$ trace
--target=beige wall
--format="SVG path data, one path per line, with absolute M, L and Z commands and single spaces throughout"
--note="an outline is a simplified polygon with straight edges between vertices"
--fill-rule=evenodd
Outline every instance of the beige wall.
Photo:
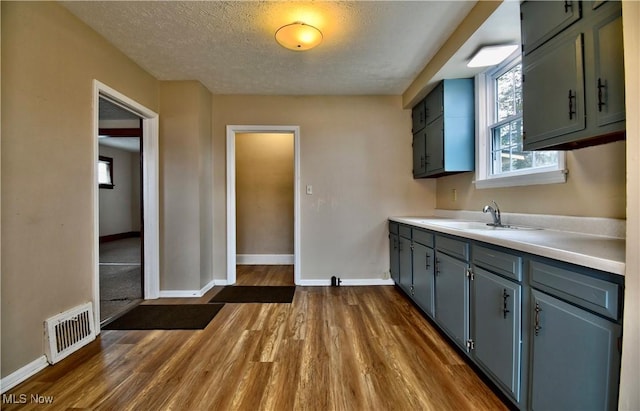
M 566 184 L 556 184 L 490 189 L 476 189 L 473 183 L 475 173 L 467 173 L 440 178 L 437 184 L 437 208 L 457 210 L 475 210 L 479 211 L 493 200 L 497 201 L 503 212 L 601 217 L 618 218 L 624 219 L 626 214 L 625 175 L 625 141 L 566 152 L 566 167 L 569 171 Z M 454 202 L 453 189 L 457 190 L 457 200 Z
M 274 133 L 262 134 L 238 133 L 235 140 L 236 160 L 236 254 L 293 254 L 294 201 L 294 141 L 293 134 L 280 134 Z
M 640 410 L 640 349 L 640 280 L 640 212 L 640 49 L 640 2 L 623 2 L 623 23 L 625 50 L 625 72 L 627 143 L 627 221 L 624 326 L 619 410 Z
M 428 215 L 435 206 L 435 181 L 412 179 L 410 111 L 401 109 L 401 96 L 213 96 L 214 204 L 214 222 L 215 278 L 225 279 L 226 243 L 226 204 L 225 147 L 226 125 L 300 125 L 301 203 L 301 279 L 328 279 L 333 275 L 350 279 L 383 278 L 389 267 L 386 219 L 391 215 Z M 304 195 L 304 187 L 308 184 L 313 185 L 313 195 Z
M 140 154 L 101 145 L 99 149 L 99 155 L 113 158 L 113 171 L 114 185 L 113 189 L 99 189 L 99 235 L 103 236 L 134 231 L 140 231 L 140 179 L 139 170 Z
M 211 101 L 210 94 L 198 81 L 162 81 L 160 85 L 160 164 L 161 228 L 160 232 L 161 248 L 161 265 L 160 290 L 198 290 L 212 279 L 211 268 L 211 188 Z
M 56 2 L 11 2 L 1 1 L 2 106 L 2 215 L 1 376 L 6 376 L 43 355 L 43 320 L 62 311 L 93 299 L 93 246 L 95 236 L 93 214 L 94 165 L 93 104 L 93 79 L 97 79 L 153 110 L 157 110 L 157 81 Z

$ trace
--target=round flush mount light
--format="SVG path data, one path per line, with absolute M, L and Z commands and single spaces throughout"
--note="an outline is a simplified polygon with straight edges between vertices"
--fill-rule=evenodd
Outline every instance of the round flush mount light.
M 276 31 L 275 36 L 276 41 L 282 46 L 293 51 L 305 51 L 313 48 L 320 44 L 323 38 L 322 33 L 317 28 L 301 22 L 295 22 L 281 27 Z

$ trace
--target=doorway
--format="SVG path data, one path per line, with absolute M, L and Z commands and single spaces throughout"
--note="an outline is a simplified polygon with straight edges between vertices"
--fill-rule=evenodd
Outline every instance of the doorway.
M 116 271 L 123 267 L 139 273 L 129 274 L 131 286 L 128 291 L 116 291 L 109 299 L 129 302 L 135 293 L 136 299 L 151 299 L 159 297 L 159 200 L 158 169 L 158 115 L 135 101 L 94 79 L 94 165 L 94 259 L 94 313 L 96 328 L 99 333 L 101 321 L 113 316 L 101 314 L 100 304 L 101 300 L 101 267 L 111 267 L 106 270 Z M 111 222 L 120 221 L 112 233 L 105 232 L 105 221 L 102 221 L 102 235 L 101 231 L 101 205 L 102 184 L 112 186 L 129 185 L 131 198 L 138 198 L 138 203 L 132 200 L 128 212 L 129 217 L 123 219 L 110 216 Z M 128 125 L 138 127 L 108 127 L 117 123 L 100 123 L 101 117 L 100 110 L 101 106 L 118 111 L 118 116 L 131 117 L 127 119 L 111 119 L 117 121 L 134 121 Z M 124 240 L 121 247 L 103 247 L 103 255 L 110 260 L 115 256 L 122 261 L 101 261 L 100 244 L 101 236 L 104 244 L 113 243 L 105 239 Z M 130 180 L 122 179 L 118 183 L 118 170 L 126 169 L 127 162 L 130 169 Z M 128 150 L 112 145 L 120 145 L 129 146 Z M 121 221 L 128 221 L 130 231 L 126 231 L 128 226 Z M 104 296 L 114 291 L 105 289 Z M 120 161 L 116 162 L 114 156 L 121 156 Z M 100 128 L 112 130 L 100 133 Z M 104 112 L 101 119 L 106 120 Z M 116 214 L 124 212 L 120 209 Z M 126 131 L 116 131 L 120 128 Z M 106 137 L 96 138 L 101 135 Z M 136 238 L 139 231 L 140 237 Z
M 293 282 L 298 285 L 300 281 L 300 222 L 299 157 L 300 135 L 298 126 L 227 126 L 227 284 L 235 284 L 237 280 L 237 262 L 239 258 L 245 263 L 259 263 L 262 261 L 269 265 L 281 265 L 293 264 Z M 260 135 L 264 138 L 270 135 L 277 136 L 284 140 L 288 137 L 293 140 L 293 223 L 293 255 L 279 251 L 274 254 L 268 250 L 259 254 L 238 254 L 238 238 L 243 242 L 242 247 L 250 240 L 246 240 L 245 233 L 238 233 L 237 184 L 237 140 L 248 135 Z M 266 266 L 260 265 L 264 271 Z
M 99 125 L 98 144 L 99 148 L 98 171 L 99 201 L 99 269 L 100 321 L 104 324 L 139 304 L 143 298 L 143 285 L 144 233 L 141 189 L 143 173 L 142 166 L 142 117 L 113 103 L 104 97 L 99 97 Z

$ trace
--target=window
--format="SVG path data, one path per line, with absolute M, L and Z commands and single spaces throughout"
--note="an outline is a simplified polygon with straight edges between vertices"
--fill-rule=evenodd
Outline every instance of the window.
M 555 151 L 524 151 L 522 137 L 523 127 L 522 110 L 523 106 L 522 91 L 522 68 L 520 56 L 516 55 L 501 65 L 477 76 L 476 80 L 478 128 L 478 156 L 476 182 L 476 188 L 482 188 L 557 183 L 567 181 L 564 169 L 564 153 Z
M 99 188 L 112 189 L 114 188 L 113 179 L 113 158 L 104 156 L 99 156 L 98 169 L 98 180 Z

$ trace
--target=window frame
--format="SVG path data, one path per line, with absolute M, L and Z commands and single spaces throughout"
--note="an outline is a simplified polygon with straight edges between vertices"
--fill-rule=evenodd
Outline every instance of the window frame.
M 99 188 L 102 189 L 114 189 L 115 185 L 114 186 L 113 171 L 113 159 L 114 158 L 105 156 L 99 155 L 99 163 L 103 162 L 108 164 L 108 169 L 110 181 L 112 183 L 101 183 L 98 181 Z
M 492 174 L 492 128 L 508 120 L 512 122 L 515 116 L 511 116 L 499 122 L 495 120 L 495 92 L 494 81 L 496 77 L 512 68 L 515 64 L 522 63 L 521 55 L 519 50 L 501 64 L 476 75 L 475 82 L 476 106 L 476 174 L 474 182 L 476 189 L 564 183 L 566 182 L 565 151 L 558 151 L 558 164 L 554 166 L 524 169 L 498 174 Z

